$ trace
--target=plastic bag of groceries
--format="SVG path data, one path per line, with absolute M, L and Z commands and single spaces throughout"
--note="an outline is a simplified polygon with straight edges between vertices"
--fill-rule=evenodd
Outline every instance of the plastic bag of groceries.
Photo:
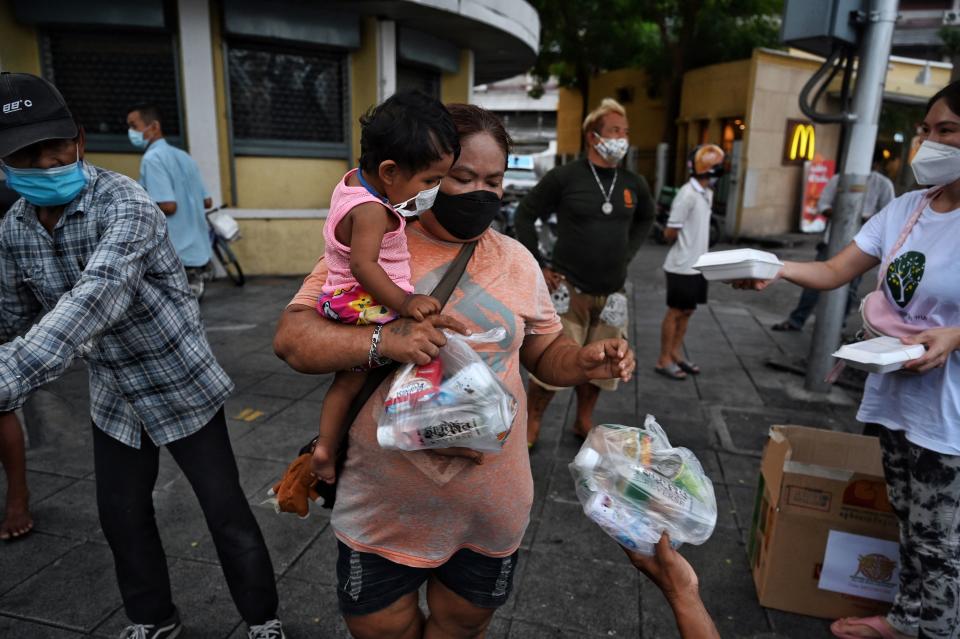
M 518 409 L 518 403 L 498 377 L 473 349 L 470 344 L 499 342 L 506 336 L 503 327 L 468 336 L 445 331 L 447 342 L 440 350 L 439 356 L 425 366 L 407 364 L 398 371 L 385 400 L 383 412 L 378 421 L 377 438 L 382 448 L 410 451 L 454 447 L 465 447 L 482 451 L 496 452 L 502 448 L 509 434 Z
M 713 486 L 694 454 L 689 449 L 672 447 L 662 428 L 651 415 L 647 415 L 642 428 L 605 424 L 592 429 L 573 462 L 569 467 L 576 483 L 577 495 L 586 515 L 621 545 L 643 554 L 652 555 L 662 532 L 666 531 L 675 547 L 683 543 L 702 544 L 711 536 L 717 520 L 717 508 Z

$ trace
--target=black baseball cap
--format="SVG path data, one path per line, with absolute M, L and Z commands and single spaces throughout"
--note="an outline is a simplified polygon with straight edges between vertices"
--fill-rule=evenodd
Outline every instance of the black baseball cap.
M 5 157 L 23 148 L 42 141 L 54 139 L 74 139 L 78 134 L 78 128 L 60 92 L 49 81 L 31 74 L 2 72 L 0 76 L 0 158 Z

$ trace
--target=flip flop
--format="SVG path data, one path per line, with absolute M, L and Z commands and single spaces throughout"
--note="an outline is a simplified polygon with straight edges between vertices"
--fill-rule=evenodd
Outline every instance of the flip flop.
M 686 372 L 685 374 L 677 363 L 672 363 L 662 367 L 655 367 L 654 371 L 659 374 L 676 381 L 681 381 L 687 378 Z
M 835 621 L 830 627 L 832 634 L 840 639 L 867 639 L 862 636 L 840 631 L 838 628 L 838 624 L 843 621 L 867 627 L 877 632 L 880 639 L 897 639 L 897 634 L 887 625 L 883 623 L 884 618 L 880 616 L 857 618 L 846 618 Z
M 698 375 L 701 371 L 700 367 L 692 362 L 682 361 L 678 361 L 677 366 L 683 371 L 689 374 L 694 375 Z

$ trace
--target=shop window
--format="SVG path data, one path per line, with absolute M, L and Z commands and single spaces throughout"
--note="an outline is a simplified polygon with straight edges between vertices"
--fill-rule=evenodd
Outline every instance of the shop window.
M 421 67 L 402 64 L 397 64 L 397 91 L 418 90 L 426 94 L 439 100 L 440 96 L 441 72 Z
M 76 119 L 85 129 L 88 151 L 134 151 L 128 140 L 126 118 L 129 108 L 141 103 L 157 104 L 162 114 L 164 133 L 173 144 L 182 145 L 181 120 L 176 49 L 173 36 L 164 32 L 123 31 L 48 30 L 41 39 L 43 75 L 57 86 Z
M 231 41 L 227 52 L 233 150 L 236 155 L 260 155 L 314 157 L 346 157 L 348 153 L 347 118 L 347 56 L 343 52 L 246 41 Z

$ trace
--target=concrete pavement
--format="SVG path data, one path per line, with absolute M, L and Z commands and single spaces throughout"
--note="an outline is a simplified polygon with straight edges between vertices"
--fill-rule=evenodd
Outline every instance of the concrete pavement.
M 645 412 L 655 414 L 675 444 L 691 447 L 715 483 L 720 517 L 714 537 L 703 546 L 682 549 L 700 575 L 702 595 L 724 638 L 828 637 L 824 621 L 762 609 L 757 603 L 745 550 L 761 451 L 770 424 L 791 423 L 855 431 L 856 393 L 836 388 L 828 401 L 803 394 L 801 378 L 764 367 L 768 358 L 791 362 L 805 356 L 812 327 L 803 333 L 774 333 L 767 329 L 791 309 L 800 291 L 781 283 L 760 295 L 713 285 L 710 304 L 694 314 L 686 344 L 690 359 L 702 365 L 704 374 L 680 383 L 653 374 L 664 307 L 663 247 L 648 244 L 631 267 L 632 339 L 640 363 L 635 381 L 601 397 L 596 416 L 598 422 L 640 423 Z M 258 505 L 298 448 L 315 433 L 321 402 L 332 377 L 297 375 L 272 354 L 271 340 L 276 319 L 300 282 L 292 278 L 257 278 L 240 289 L 221 282 L 210 286 L 202 307 L 214 351 L 238 387 L 225 408 L 243 485 L 271 550 L 280 590 L 281 614 L 289 637 L 347 637 L 337 611 L 334 567 L 336 548 L 326 512 L 316 508 L 305 522 Z M 28 464 L 36 531 L 24 540 L 0 545 L 0 637 L 116 636 L 125 622 L 110 555 L 97 521 L 86 375 L 82 364 L 36 395 L 28 409 L 30 446 Z M 581 514 L 567 466 L 580 445 L 569 430 L 573 418 L 572 391 L 558 395 L 547 413 L 540 442 L 531 457 L 536 491 L 530 526 L 524 539 L 513 597 L 495 616 L 489 638 L 602 637 L 676 638 L 671 613 L 656 588 L 634 571 L 618 547 Z M 246 635 L 229 595 L 197 502 L 169 455 L 164 451 L 155 492 L 156 511 L 169 562 L 175 596 L 190 637 L 240 637 Z M 813 257 L 813 243 L 777 251 L 787 257 Z

